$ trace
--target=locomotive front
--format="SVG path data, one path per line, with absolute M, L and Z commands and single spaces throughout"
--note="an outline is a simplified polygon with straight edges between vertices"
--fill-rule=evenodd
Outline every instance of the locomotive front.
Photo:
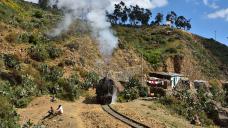
M 96 95 L 97 95 L 96 97 L 97 103 L 104 105 L 111 104 L 112 102 L 113 93 L 114 93 L 115 84 L 113 80 L 106 77 L 104 77 L 104 78 L 100 80 L 98 84 L 96 86 Z

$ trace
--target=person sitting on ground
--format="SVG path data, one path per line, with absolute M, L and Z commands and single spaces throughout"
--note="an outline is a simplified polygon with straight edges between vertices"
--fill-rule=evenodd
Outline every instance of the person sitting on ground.
M 54 95 L 52 96 L 51 97 L 50 102 L 55 102 L 56 100 Z
M 59 115 L 63 114 L 63 109 L 62 105 L 59 105 L 57 109 L 57 110 L 56 114 Z
M 50 107 L 50 110 L 47 112 L 51 115 L 55 114 L 54 113 L 54 111 L 53 107 Z
M 54 115 L 54 110 L 52 106 L 51 105 L 49 112 L 48 110 L 47 114 L 43 119 L 43 120 L 50 117 Z

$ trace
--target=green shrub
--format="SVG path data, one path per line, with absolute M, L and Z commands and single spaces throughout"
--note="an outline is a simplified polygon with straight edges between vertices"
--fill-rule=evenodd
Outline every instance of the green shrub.
M 28 39 L 28 42 L 35 45 L 40 43 L 40 41 L 38 37 L 34 35 L 30 35 Z
M 90 72 L 88 73 L 87 73 L 85 77 L 85 81 L 81 86 L 81 88 L 87 90 L 91 87 L 96 86 L 94 85 L 98 84 L 99 78 L 98 74 L 97 74 L 94 72 Z
M 144 97 L 147 96 L 147 91 L 148 91 L 146 87 L 144 87 L 140 84 L 139 80 L 135 79 L 136 78 L 131 78 L 128 83 L 126 83 L 124 91 L 119 94 L 118 97 L 118 101 L 122 101 L 120 102 L 127 101 L 131 101 L 140 97 L 140 96 Z
M 56 81 L 63 76 L 63 69 L 57 66 L 49 67 L 49 66 L 45 64 L 40 64 L 42 65 L 39 65 L 38 69 L 40 72 L 42 77 L 49 81 L 55 82 Z
M 7 55 L 6 53 L 3 58 L 4 58 L 4 62 L 6 67 L 9 68 L 19 69 L 20 68 L 19 64 L 20 64 L 19 60 L 16 56 L 9 54 Z
M 169 48 L 165 50 L 165 52 L 173 54 L 177 53 L 177 49 L 173 48 Z
M 72 60 L 68 59 L 67 58 L 64 62 L 65 65 L 70 66 L 74 66 L 75 64 L 76 63 Z
M 37 61 L 43 62 L 44 61 L 47 59 L 48 59 L 49 56 L 47 51 L 44 47 L 40 46 L 32 46 L 29 50 L 29 54 L 31 58 Z
M 175 91 L 173 96 L 166 96 L 159 99 L 160 103 L 164 104 L 165 105 L 172 111 L 173 111 L 178 114 L 183 116 L 190 121 L 192 121 L 193 120 L 195 115 L 198 115 L 203 126 L 207 126 L 214 125 L 214 123 L 210 118 L 214 119 L 212 118 L 214 117 L 206 115 L 209 114 L 214 115 L 215 113 L 214 109 L 211 107 L 213 106 L 210 101 L 210 96 L 209 98 L 207 94 L 206 96 L 206 92 L 202 87 L 200 90 L 199 88 L 197 95 L 192 95 L 186 90 L 179 91 Z
M 30 103 L 31 99 L 29 98 L 19 98 L 21 99 L 17 99 L 14 103 L 14 105 L 18 108 L 24 108 Z
M 141 86 L 137 88 L 139 88 L 139 95 L 140 97 L 144 97 L 148 96 L 148 88 L 146 87 Z
M 76 75 L 71 76 L 69 79 L 63 79 L 58 82 L 58 83 L 62 89 L 59 90 L 61 90 L 57 95 L 61 98 L 68 100 L 73 101 L 79 98 L 80 94 L 80 83 L 78 79 L 78 76 Z
M 32 16 L 39 19 L 43 18 L 43 13 L 40 11 L 35 11 L 33 15 Z
M 22 76 L 22 80 L 21 84 L 17 84 L 17 86 L 14 86 L 9 83 L 0 83 L 0 96 L 3 96 L 8 98 L 12 104 L 13 104 L 17 107 L 26 107 L 27 105 L 30 101 L 32 96 L 36 96 L 38 92 L 37 89 L 37 84 L 28 76 Z
M 54 59 L 60 57 L 62 53 L 62 50 L 58 48 L 52 46 L 48 48 L 47 49 L 47 50 L 51 59 L 52 57 Z
M 22 33 L 19 37 L 20 42 L 24 43 L 28 43 L 29 41 L 30 35 L 27 33 Z
M 72 52 L 73 52 L 79 49 L 79 44 L 75 43 L 71 43 L 64 46 L 66 47 Z
M 46 79 L 54 82 L 55 81 L 56 81 L 63 76 L 63 69 L 59 67 L 55 66 L 50 68 L 50 72 L 47 74 Z
M 155 51 L 150 51 L 144 54 L 144 55 L 150 63 L 152 66 L 156 67 L 160 64 L 161 60 L 161 53 L 159 52 L 155 52 L 157 51 L 153 52 Z
M 4 97 L 1 96 L 0 99 L 0 127 L 3 128 L 19 128 L 19 125 L 17 124 L 18 118 L 18 116 L 16 112 L 13 108 L 11 104 L 10 104 L 8 99 Z

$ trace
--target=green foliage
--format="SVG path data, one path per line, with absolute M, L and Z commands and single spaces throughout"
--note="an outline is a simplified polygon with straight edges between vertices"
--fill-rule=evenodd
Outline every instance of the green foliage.
M 40 43 L 40 41 L 38 37 L 34 35 L 30 35 L 28 38 L 28 42 L 35 45 Z
M 79 49 L 79 44 L 75 43 L 68 43 L 70 44 L 66 44 L 65 47 L 66 47 L 72 52 L 73 52 Z
M 168 50 L 167 48 L 165 52 L 171 53 L 172 54 L 176 54 L 177 53 L 177 49 L 173 48 L 168 48 Z
M 148 92 L 147 88 L 142 86 L 139 81 L 140 80 L 134 79 L 136 78 L 131 78 L 128 83 L 126 83 L 124 91 L 122 92 L 118 95 L 118 101 L 121 102 L 127 101 L 131 101 L 140 97 L 140 96 L 143 97 L 147 96 L 147 92 Z
M 33 15 L 33 17 L 40 19 L 43 18 L 43 15 L 41 11 L 35 11 Z
M 216 41 L 212 39 L 204 39 L 203 42 L 203 44 L 207 50 L 208 49 L 210 52 L 211 50 L 211 53 L 217 57 L 218 57 L 219 60 L 226 65 L 228 65 L 228 53 L 227 55 L 228 51 L 228 47 L 227 46 Z
M 24 43 L 28 43 L 30 38 L 30 35 L 26 32 L 21 34 L 20 33 L 19 40 L 20 42 Z
M 43 78 L 44 78 L 48 81 L 50 81 L 54 82 L 61 78 L 63 75 L 63 69 L 59 67 L 56 66 L 50 67 L 49 66 L 45 64 L 40 64 L 42 65 L 39 65 L 38 69 L 40 72 Z
M 76 63 L 72 60 L 68 59 L 67 58 L 64 62 L 65 65 L 70 66 L 74 66 L 75 64 Z
M 19 69 L 20 68 L 19 63 L 20 65 L 19 59 L 14 55 L 9 54 L 5 54 L 3 58 L 4 58 L 4 62 L 6 67 L 8 68 L 15 69 Z
M 31 58 L 37 61 L 43 62 L 44 61 L 47 59 L 48 59 L 49 56 L 47 50 L 42 46 L 32 46 L 29 50 L 29 54 Z
M 128 20 L 132 26 L 133 24 L 134 26 L 142 24 L 143 25 L 149 25 L 148 23 L 152 14 L 150 10 L 148 9 L 140 8 L 138 5 L 134 6 L 130 6 L 130 8 L 127 7 L 124 2 L 121 1 L 119 4 L 115 4 L 115 8 L 113 13 L 107 13 L 107 17 L 110 23 L 111 22 L 113 24 L 125 24 L 129 25 L 129 23 L 126 23 Z
M 52 46 L 48 48 L 47 49 L 47 50 L 49 54 L 50 57 L 54 59 L 60 57 L 62 53 L 62 50 L 59 48 L 57 48 L 53 46 Z
M 73 75 L 68 79 L 63 79 L 59 80 L 58 85 L 59 83 L 60 88 L 58 93 L 57 96 L 64 99 L 68 100 L 73 101 L 79 98 L 80 94 L 80 83 L 78 79 L 78 76 L 77 75 Z
M 81 88 L 87 90 L 91 87 L 96 86 L 94 85 L 98 84 L 99 78 L 98 74 L 97 74 L 94 72 L 88 72 L 85 76 L 85 80 L 83 84 L 82 83 Z
M 201 123 L 202 121 L 203 126 L 207 126 L 214 125 L 213 119 L 215 118 L 211 117 L 209 119 L 209 116 L 207 114 L 215 115 L 216 113 L 212 107 L 213 106 L 211 103 L 211 98 L 208 94 L 204 88 L 199 88 L 198 91 L 197 95 L 192 95 L 189 91 L 185 90 L 179 91 L 175 91 L 174 95 L 172 96 L 166 96 L 159 99 L 160 103 L 164 104 L 165 105 L 172 111 L 173 111 L 178 114 L 183 116 L 190 121 L 192 121 L 193 120 L 195 115 L 199 116 Z
M 148 51 L 150 52 L 146 52 L 144 55 L 146 58 L 148 62 L 150 62 L 151 65 L 155 67 L 159 66 L 159 65 L 161 61 L 161 53 L 158 51 Z
M 0 107 L 0 127 L 3 128 L 19 128 L 19 125 L 17 124 L 18 118 L 18 116 L 16 112 L 12 106 L 9 102 L 9 100 L 7 98 L 0 96 L 0 104 L 1 102 Z
M 225 92 L 219 87 L 219 83 L 215 80 L 210 80 L 209 83 L 211 86 L 210 91 L 213 96 L 213 100 L 214 100 L 223 104 L 224 102 L 225 104 Z
M 36 96 L 38 91 L 37 90 L 37 84 L 28 76 L 22 76 L 22 81 L 20 85 L 14 86 L 13 86 L 8 83 L 0 83 L 0 96 L 3 96 L 9 98 L 11 103 L 15 105 L 15 106 L 20 108 L 22 107 L 26 107 L 27 105 L 30 101 L 32 96 Z
M 163 18 L 163 14 L 159 13 L 158 12 L 155 18 L 155 24 L 160 25 L 161 22 L 162 24 Z

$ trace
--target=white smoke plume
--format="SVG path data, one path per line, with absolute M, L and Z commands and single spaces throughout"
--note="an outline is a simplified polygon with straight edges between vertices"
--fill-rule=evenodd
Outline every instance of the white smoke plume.
M 75 21 L 78 19 L 85 20 L 88 22 L 91 27 L 93 34 L 93 35 L 97 40 L 99 43 L 100 52 L 105 56 L 111 56 L 114 49 L 115 48 L 117 47 L 118 43 L 118 38 L 114 35 L 112 30 L 111 29 L 111 25 L 108 21 L 107 23 L 106 15 L 106 11 L 112 11 L 114 8 L 114 4 L 118 3 L 122 1 L 126 3 L 127 6 L 132 5 L 138 5 L 141 7 L 149 9 L 153 9 L 153 8 L 165 6 L 168 2 L 167 0 L 50 0 L 50 6 L 57 5 L 57 8 L 61 9 L 65 12 L 65 17 L 63 21 L 59 24 L 52 34 L 53 36 L 57 36 L 63 32 L 68 30 L 69 26 Z

